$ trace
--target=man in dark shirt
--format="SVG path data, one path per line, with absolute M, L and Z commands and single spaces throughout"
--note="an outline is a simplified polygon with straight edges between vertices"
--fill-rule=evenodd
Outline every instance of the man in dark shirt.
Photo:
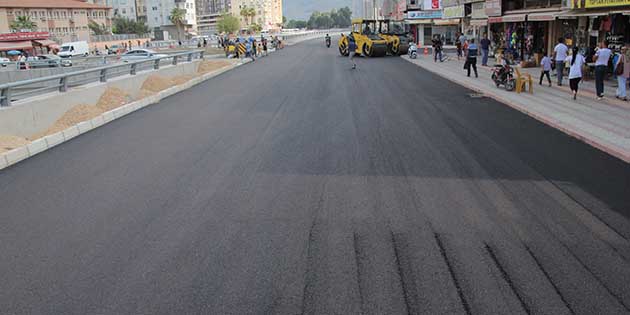
M 487 66 L 488 57 L 489 53 L 490 44 L 491 44 L 490 40 L 488 38 L 487 34 L 481 39 L 480 44 L 482 52 L 482 66 Z
M 438 59 L 438 57 L 440 62 L 443 62 L 442 57 L 442 42 L 439 35 L 435 35 L 432 41 L 432 44 L 434 52 L 434 60 L 436 63 Z
M 477 66 L 476 67 L 477 62 L 478 48 L 476 44 L 475 43 L 475 39 L 470 39 L 470 43 L 466 52 L 466 57 L 467 57 L 466 61 L 467 67 L 467 76 L 470 77 L 471 73 L 471 67 L 473 68 L 475 75 L 475 77 L 478 77 Z

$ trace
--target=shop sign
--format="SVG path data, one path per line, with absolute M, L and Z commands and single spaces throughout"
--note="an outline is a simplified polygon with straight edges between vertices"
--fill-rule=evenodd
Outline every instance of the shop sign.
M 441 1 L 439 0 L 424 0 L 423 3 L 423 10 L 438 10 L 442 8 L 441 5 Z
M 411 11 L 407 13 L 407 19 L 413 20 L 416 19 L 441 19 L 442 17 L 442 11 L 438 10 L 433 10 L 429 11 Z
M 474 19 L 470 20 L 470 25 L 473 26 L 487 26 L 488 24 L 488 20 L 486 19 Z
M 622 6 L 626 6 L 630 5 L 630 0 L 568 0 L 571 1 L 571 8 L 577 8 L 575 9 L 584 8 L 592 8 L 609 7 Z
M 485 2 L 478 2 L 476 3 L 472 3 L 471 7 L 472 9 L 471 14 L 471 18 L 474 19 L 484 19 L 488 17 L 485 11 Z
M 445 7 L 443 10 L 443 14 L 442 14 L 444 19 L 459 18 L 464 17 L 465 15 L 465 10 L 464 5 L 460 5 L 456 6 L 450 7 Z
M 501 4 L 502 0 L 487 0 L 485 3 L 485 12 L 487 16 L 501 16 L 502 12 L 502 9 Z
M 17 33 L 8 33 L 0 34 L 0 41 L 24 41 L 29 40 L 48 39 L 49 37 L 49 33 L 47 32 L 21 32 Z

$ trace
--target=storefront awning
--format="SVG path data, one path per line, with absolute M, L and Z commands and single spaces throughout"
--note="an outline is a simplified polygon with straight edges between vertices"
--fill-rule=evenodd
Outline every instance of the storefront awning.
M 488 24 L 488 19 L 473 19 L 471 20 L 470 21 L 470 25 L 475 26 L 487 26 Z
M 16 41 L 14 42 L 0 42 L 0 51 L 19 50 L 31 50 L 33 47 L 31 41 Z
M 551 21 L 556 19 L 557 15 L 560 12 L 543 12 L 539 13 L 535 13 L 529 14 L 527 16 L 527 20 L 530 21 Z
M 451 25 L 459 25 L 460 21 L 460 19 L 435 19 L 434 21 L 433 19 L 434 25 L 444 26 Z
M 34 42 L 42 46 L 58 46 L 58 45 L 55 41 L 49 40 L 34 40 Z
M 423 24 L 432 24 L 432 20 L 430 19 L 415 19 L 411 20 L 405 20 L 406 24 L 412 25 Z
M 568 19 L 580 17 L 587 17 L 606 16 L 610 14 L 611 13 L 610 9 L 601 9 L 597 10 L 569 10 L 558 13 L 557 16 L 560 19 Z
M 509 14 L 511 15 L 506 15 L 499 17 L 489 17 L 488 19 L 488 23 L 494 23 L 515 22 L 524 22 L 526 19 L 527 14 Z

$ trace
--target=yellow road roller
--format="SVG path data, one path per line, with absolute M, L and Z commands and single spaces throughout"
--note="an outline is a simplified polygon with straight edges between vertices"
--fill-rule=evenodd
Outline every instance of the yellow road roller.
M 379 25 L 379 35 L 387 41 L 388 52 L 392 55 L 396 56 L 400 55 L 407 54 L 409 47 L 409 39 L 408 34 L 405 30 L 404 22 L 386 19 L 378 21 Z
M 377 29 L 378 25 L 376 20 L 352 19 L 352 31 L 349 36 L 353 36 L 357 45 L 356 53 L 369 57 L 381 57 L 387 55 L 387 41 L 380 36 Z M 342 36 L 339 42 L 339 51 L 341 55 L 348 56 L 349 53 L 348 49 L 349 45 L 347 36 Z

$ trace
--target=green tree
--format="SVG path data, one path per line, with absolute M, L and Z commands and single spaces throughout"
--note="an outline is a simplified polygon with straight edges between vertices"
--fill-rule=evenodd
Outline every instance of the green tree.
M 107 27 L 103 24 L 99 24 L 92 20 L 90 20 L 88 24 L 89 29 L 91 30 L 94 35 L 106 35 L 110 33 Z
M 115 34 L 136 34 L 140 35 L 149 33 L 150 31 L 149 27 L 143 22 L 139 21 L 134 21 L 127 18 L 121 17 L 115 17 L 112 22 L 112 32 Z M 95 27 L 100 27 L 97 23 L 90 22 L 89 26 L 92 31 L 96 33 Z M 95 24 L 92 27 L 92 23 Z
M 33 21 L 31 21 L 30 17 L 26 16 L 17 16 L 15 20 L 10 23 L 10 26 L 11 30 L 19 32 L 20 31 L 24 30 L 33 31 L 37 28 L 37 24 Z
M 181 40 L 181 34 L 180 29 L 184 27 L 183 26 L 185 18 L 186 10 L 184 9 L 178 8 L 176 7 L 171 10 L 169 18 L 170 22 L 174 24 L 176 28 L 178 37 L 178 41 Z
M 220 19 L 217 23 L 217 28 L 220 33 L 233 33 L 237 32 L 240 28 L 240 22 L 238 18 L 229 13 L 226 12 L 222 14 Z
M 260 24 L 254 23 L 250 26 L 249 30 L 253 32 L 258 32 L 262 31 L 262 26 Z
M 244 17 L 247 25 L 248 25 L 252 24 L 255 16 L 256 16 L 256 12 L 255 8 L 252 7 L 252 8 L 245 6 L 242 9 L 241 7 L 240 15 Z

